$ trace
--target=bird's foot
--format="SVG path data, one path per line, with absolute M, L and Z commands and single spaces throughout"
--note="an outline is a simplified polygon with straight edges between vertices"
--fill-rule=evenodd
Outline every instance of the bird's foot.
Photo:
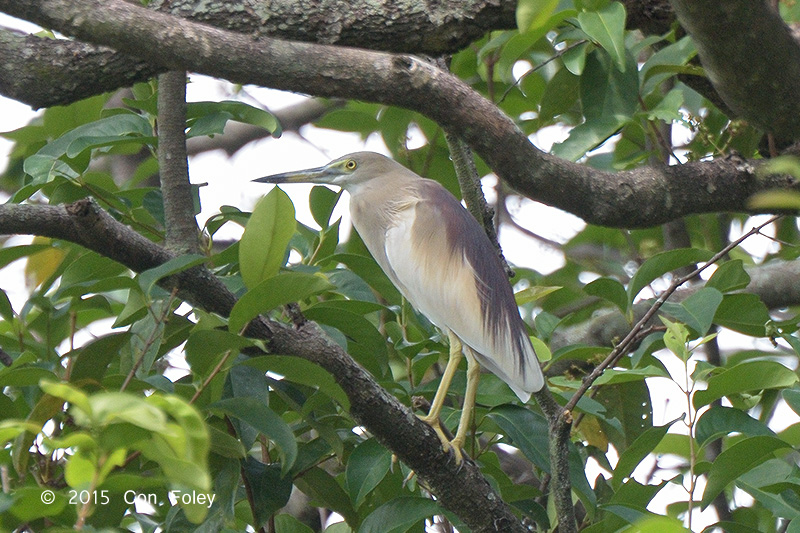
M 432 427 L 441 441 L 443 450 L 446 453 L 453 452 L 457 465 L 461 463 L 463 459 L 462 449 L 463 445 L 462 441 L 455 439 L 451 439 L 452 435 L 448 436 L 445 432 L 438 417 L 432 419 L 428 416 L 419 416 L 420 420 Z
M 447 453 L 452 451 L 455 457 L 455 461 L 456 465 L 461 465 L 463 460 L 462 445 L 454 440 L 452 441 L 447 441 L 443 442 L 443 450 Z

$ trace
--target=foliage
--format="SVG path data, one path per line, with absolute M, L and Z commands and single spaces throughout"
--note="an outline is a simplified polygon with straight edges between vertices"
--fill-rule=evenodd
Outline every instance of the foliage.
M 337 194 L 317 186 L 308 201 L 319 230 L 296 222 L 291 199 L 275 188 L 249 214 L 227 206 L 203 228 L 212 241 L 222 224 L 247 225 L 242 240 L 207 257 L 188 256 L 139 274 L 70 242 L 41 240 L 0 249 L 0 266 L 25 258 L 31 294 L 21 307 L 0 292 L 0 346 L 12 363 L 0 369 L 0 464 L 5 482 L 0 499 L 0 529 L 120 528 L 132 531 L 243 530 L 267 525 L 280 533 L 310 530 L 283 509 L 296 489 L 308 505 L 339 514 L 346 523 L 328 526 L 328 531 L 423 531 L 425 520 L 442 514 L 462 532 L 466 528 L 431 500 L 406 467 L 353 422 L 347 397 L 332 377 L 309 362 L 285 355 L 245 356 L 260 343 L 239 334 L 258 313 L 289 322 L 285 305 L 293 302 L 406 405 L 417 395 L 431 396 L 447 351 L 441 333 L 407 306 L 357 238 L 340 241 L 340 221 L 330 221 Z M 720 529 L 778 531 L 780 523 L 800 524 L 800 476 L 792 450 L 800 444 L 800 425 L 776 424 L 789 408 L 799 414 L 797 310 L 770 311 L 756 296 L 740 292 L 751 280 L 744 266 L 796 258 L 798 237 L 795 222 L 784 218 L 773 225 L 780 240 L 763 258 L 736 248 L 693 295 L 663 306 L 660 321 L 638 347 L 603 374 L 592 393 L 578 400 L 570 458 L 572 488 L 580 503 L 584 531 L 684 531 L 697 508 L 727 509 L 744 492 L 753 500 L 720 517 Z M 557 125 L 570 128 L 567 137 L 552 148 L 555 155 L 607 170 L 630 169 L 655 159 L 699 160 L 732 152 L 756 158 L 760 131 L 733 121 L 678 79 L 677 73 L 699 75 L 692 41 L 675 33 L 645 38 L 625 30 L 625 10 L 619 2 L 519 2 L 517 30 L 493 33 L 453 57 L 451 71 L 490 98 L 529 134 Z M 579 387 L 585 371 L 609 354 L 611 347 L 556 343 L 556 339 L 601 317 L 616 316 L 630 325 L 677 269 L 708 261 L 748 217 L 705 215 L 684 220 L 689 247 L 670 249 L 659 228 L 630 231 L 587 226 L 563 244 L 564 266 L 546 275 L 520 268 L 515 279 L 521 309 L 538 340 L 552 344 L 549 387 L 566 402 Z M 147 180 L 156 171 L 155 84 L 142 84 L 123 107 L 107 108 L 108 95 L 48 110 L 31 125 L 2 135 L 16 143 L 4 180 L 13 202 L 69 203 L 88 196 L 150 240 L 164 239 L 163 194 Z M 495 375 L 483 375 L 468 453 L 518 514 L 545 530 L 557 522 L 539 483 L 550 470 L 546 422 L 534 404 L 523 405 Z M 458 192 L 442 130 L 428 119 L 405 110 L 352 101 L 322 118 L 317 127 L 381 136 L 396 160 Z M 229 319 L 186 305 L 158 285 L 158 280 L 206 260 L 240 298 Z M 247 121 L 279 134 L 279 126 L 269 114 L 236 101 L 190 105 L 188 135 L 218 135 L 227 120 Z M 669 421 L 654 416 L 654 390 L 675 387 L 685 400 L 682 416 Z M 96 162 L 135 153 L 145 154 L 135 173 L 122 182 Z M 685 490 L 683 500 L 671 503 L 661 518 L 652 501 L 675 485 Z M 689 129 L 691 139 L 680 154 L 662 132 L 675 124 Z M 718 357 L 718 337 L 732 331 L 748 337 Z M 531 477 L 507 467 L 513 448 L 521 452 Z M 452 405 L 458 405 L 465 378 L 462 367 L 451 390 Z M 797 199 L 762 197 L 754 201 L 795 208 Z M 410 149 L 406 139 L 417 128 L 425 138 L 423 147 Z M 445 423 L 452 428 L 459 418 L 455 407 L 444 408 Z M 182 358 L 189 367 L 183 374 L 172 369 Z M 81 345 L 78 335 L 87 332 L 95 337 Z M 797 161 L 775 162 L 796 171 Z

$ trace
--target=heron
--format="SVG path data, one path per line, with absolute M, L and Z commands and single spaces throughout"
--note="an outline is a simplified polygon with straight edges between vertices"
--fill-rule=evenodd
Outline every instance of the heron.
M 481 366 L 492 372 L 506 382 L 523 403 L 544 386 L 544 379 L 537 357 L 520 314 L 504 268 L 493 245 L 479 223 L 450 192 L 437 182 L 420 176 L 388 157 L 372 152 L 357 152 L 338 158 L 321 167 L 278 174 L 253 180 L 264 183 L 308 183 L 338 186 L 349 193 L 352 222 L 372 256 L 407 301 L 447 335 L 449 342 L 449 358 L 427 415 L 419 417 L 431 426 L 439 437 L 446 452 L 452 449 L 459 463 L 475 403 Z M 463 353 L 467 360 L 467 382 L 462 411 L 455 436 L 450 440 L 441 427 L 440 412 Z

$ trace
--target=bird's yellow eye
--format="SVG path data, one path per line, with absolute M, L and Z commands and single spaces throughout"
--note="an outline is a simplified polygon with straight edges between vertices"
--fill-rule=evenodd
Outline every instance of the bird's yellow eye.
M 351 171 L 356 169 L 357 165 L 356 161 L 351 159 L 352 160 L 348 160 L 345 164 L 345 168 L 348 170 L 352 170 Z

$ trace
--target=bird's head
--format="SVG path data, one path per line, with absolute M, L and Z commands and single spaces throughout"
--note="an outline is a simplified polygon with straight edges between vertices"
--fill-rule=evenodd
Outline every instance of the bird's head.
M 401 166 L 392 160 L 382 155 L 372 152 L 357 152 L 340 157 L 321 167 L 283 173 L 255 179 L 255 182 L 279 184 L 284 183 L 307 183 L 335 185 L 346 189 L 350 186 L 355 186 L 376 177 L 383 176 Z

